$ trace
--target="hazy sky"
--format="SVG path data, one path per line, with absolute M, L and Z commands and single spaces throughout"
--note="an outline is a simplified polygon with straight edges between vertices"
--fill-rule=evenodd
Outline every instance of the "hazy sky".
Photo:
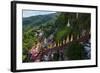
M 23 17 L 27 17 L 39 15 L 43 15 L 48 14 L 55 13 L 57 12 L 53 12 L 43 11 L 37 11 L 27 10 L 23 10 Z

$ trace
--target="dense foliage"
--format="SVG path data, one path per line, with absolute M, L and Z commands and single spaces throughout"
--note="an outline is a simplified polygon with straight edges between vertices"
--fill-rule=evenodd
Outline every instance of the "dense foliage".
M 72 43 L 66 48 L 65 49 L 65 54 L 69 60 L 79 60 L 84 59 L 85 51 L 84 50 L 84 46 L 78 42 L 76 42 L 78 43 L 74 42 Z

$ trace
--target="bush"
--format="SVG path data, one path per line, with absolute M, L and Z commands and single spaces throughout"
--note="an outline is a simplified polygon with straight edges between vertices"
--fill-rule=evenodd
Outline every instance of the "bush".
M 71 43 L 66 49 L 65 47 L 65 55 L 68 59 L 69 60 L 79 60 L 84 59 L 84 46 L 77 42 L 75 42 Z

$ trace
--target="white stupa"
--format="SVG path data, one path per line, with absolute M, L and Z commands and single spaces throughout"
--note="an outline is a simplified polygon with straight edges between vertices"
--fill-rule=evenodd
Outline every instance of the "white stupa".
M 78 13 L 76 13 L 76 18 L 78 18 Z
M 68 20 L 67 27 L 70 27 L 69 18 Z

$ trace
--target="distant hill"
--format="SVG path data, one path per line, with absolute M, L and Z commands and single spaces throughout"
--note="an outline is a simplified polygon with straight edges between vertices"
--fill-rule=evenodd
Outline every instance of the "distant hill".
M 48 22 L 53 22 L 56 18 L 57 14 L 55 13 L 51 14 L 43 15 L 41 15 L 34 16 L 23 18 L 23 28 L 26 29 L 29 27 L 31 27 L 38 26 L 42 24 L 42 25 Z

